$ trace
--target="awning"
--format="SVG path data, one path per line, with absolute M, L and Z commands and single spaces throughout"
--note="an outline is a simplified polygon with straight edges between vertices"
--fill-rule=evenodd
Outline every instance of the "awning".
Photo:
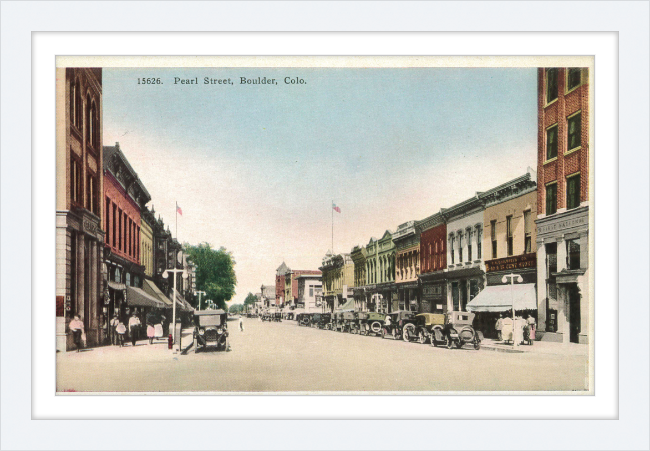
M 166 297 L 153 281 L 144 278 L 143 283 L 143 290 L 148 294 L 164 303 L 165 307 L 172 308 L 172 303 L 170 299 Z
M 176 296 L 177 308 L 181 308 L 182 310 L 189 311 L 194 311 L 194 308 L 188 304 L 181 295 L 177 292 L 176 291 Z
M 116 282 L 108 280 L 108 286 L 113 289 L 118 290 L 122 290 L 126 289 L 126 285 L 123 283 Z
M 515 310 L 537 310 L 537 299 L 536 295 L 535 284 L 517 284 L 511 285 L 507 284 L 505 285 L 488 286 L 481 291 L 473 300 L 468 303 L 466 307 L 468 312 L 497 312 L 506 311 L 511 309 L 514 301 Z
M 128 286 L 127 291 L 126 301 L 127 305 L 137 307 L 153 307 L 162 308 L 165 306 L 163 303 L 139 288 Z
M 349 299 L 346 303 L 340 306 L 340 307 L 336 309 L 337 312 L 348 311 L 354 311 L 354 307 L 355 301 L 354 299 Z

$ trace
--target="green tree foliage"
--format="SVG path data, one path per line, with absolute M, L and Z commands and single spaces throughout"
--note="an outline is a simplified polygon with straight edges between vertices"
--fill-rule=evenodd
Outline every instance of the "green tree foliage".
M 245 297 L 244 305 L 254 305 L 257 301 L 257 297 L 253 294 L 249 292 L 246 298 Z
M 234 267 L 236 263 L 232 254 L 223 247 L 221 247 L 217 250 L 211 248 L 208 242 L 195 245 L 184 244 L 184 248 L 190 259 L 196 266 L 196 288 L 207 293 L 201 298 L 213 300 L 219 309 L 227 310 L 226 302 L 232 298 L 235 294 L 235 288 L 237 281 Z M 195 302 L 198 303 L 198 296 Z
M 240 304 L 232 304 L 229 309 L 229 313 L 234 314 L 241 314 L 244 310 L 244 305 Z

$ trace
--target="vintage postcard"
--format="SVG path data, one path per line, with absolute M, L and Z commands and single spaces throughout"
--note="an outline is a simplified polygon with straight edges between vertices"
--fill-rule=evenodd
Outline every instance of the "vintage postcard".
M 593 57 L 67 57 L 56 61 L 56 394 L 116 393 L 354 394 L 529 393 L 593 394 L 594 281 L 593 276 Z

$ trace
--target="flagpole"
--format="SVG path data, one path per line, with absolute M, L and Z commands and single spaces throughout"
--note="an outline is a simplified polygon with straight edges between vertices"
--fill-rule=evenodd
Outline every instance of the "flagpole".
M 176 220 L 175 228 L 176 238 L 178 242 L 177 227 L 177 223 L 178 209 L 177 200 L 176 203 L 176 212 L 175 210 L 176 215 L 175 216 Z
M 334 203 L 332 199 L 331 215 L 332 213 L 332 254 L 334 255 L 333 238 L 333 219 Z

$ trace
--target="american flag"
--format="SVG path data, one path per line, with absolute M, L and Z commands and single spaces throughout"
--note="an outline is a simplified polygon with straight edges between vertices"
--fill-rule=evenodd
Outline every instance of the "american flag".
M 334 203 L 332 203 L 332 206 L 333 210 L 338 211 L 336 212 L 341 213 L 341 211 L 340 207 L 339 207 Z

